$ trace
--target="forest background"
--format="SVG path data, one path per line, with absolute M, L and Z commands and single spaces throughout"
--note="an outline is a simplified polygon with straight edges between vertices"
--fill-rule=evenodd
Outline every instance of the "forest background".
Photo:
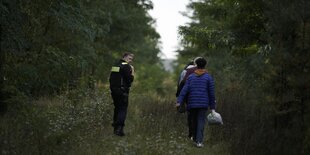
M 146 11 L 153 8 L 151 0 L 31 0 L 27 1 L 17 0 L 1 0 L 0 6 L 1 18 L 1 56 L 0 137 L 1 154 L 186 154 L 207 152 L 211 154 L 302 154 L 310 154 L 309 70 L 310 2 L 306 0 L 289 1 L 285 0 L 210 0 L 192 1 L 188 6 L 194 13 L 190 16 L 192 22 L 187 25 L 179 27 L 179 33 L 182 40 L 173 72 L 165 71 L 161 59 L 157 56 L 161 53 L 158 45 L 160 36 L 153 27 L 154 21 Z M 214 78 L 216 82 L 217 111 L 221 112 L 225 125 L 213 127 L 206 126 L 205 148 L 198 150 L 186 139 L 186 116 L 177 113 L 174 107 L 176 85 L 179 73 L 188 61 L 197 56 L 205 56 L 208 60 L 208 71 Z M 126 128 L 127 134 L 126 139 L 112 136 L 111 118 L 113 109 L 108 86 L 108 78 L 111 65 L 118 59 L 125 50 L 135 53 L 134 65 L 136 69 L 136 76 L 130 98 L 130 103 Z

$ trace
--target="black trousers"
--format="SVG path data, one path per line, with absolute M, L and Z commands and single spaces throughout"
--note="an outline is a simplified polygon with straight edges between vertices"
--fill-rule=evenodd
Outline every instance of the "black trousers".
M 204 129 L 206 117 L 206 113 L 208 109 L 206 108 L 194 108 L 189 110 L 189 119 L 190 121 L 189 126 L 189 130 L 192 132 L 193 140 L 197 142 L 202 142 L 203 140 L 204 133 Z
M 188 132 L 188 136 L 189 138 L 193 137 L 194 139 L 195 135 L 194 137 L 195 133 L 195 128 L 193 128 L 194 124 L 195 124 L 194 121 L 193 117 L 193 113 L 189 111 L 187 111 L 187 118 Z
M 128 98 L 129 90 L 118 88 L 111 88 L 111 95 L 113 100 L 114 108 L 113 122 L 112 125 L 113 127 L 117 127 L 121 126 L 121 127 L 125 126 L 125 122 L 127 113 L 128 105 Z

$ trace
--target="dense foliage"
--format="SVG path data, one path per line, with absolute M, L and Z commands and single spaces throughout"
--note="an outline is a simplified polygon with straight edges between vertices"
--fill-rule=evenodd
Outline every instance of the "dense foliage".
M 140 149 L 140 147 L 153 148 L 153 144 L 149 143 L 143 146 L 131 147 L 123 144 L 128 142 L 123 140 L 110 142 L 114 139 L 110 125 L 113 109 L 108 88 L 108 80 L 111 67 L 114 62 L 121 58 L 122 53 L 127 51 L 135 54 L 134 66 L 136 75 L 132 93 L 138 93 L 156 90 L 152 93 L 164 94 L 166 86 L 164 78 L 167 74 L 162 68 L 159 57 L 158 40 L 160 36 L 153 27 L 154 20 L 148 15 L 147 11 L 152 8 L 152 2 L 148 0 L 33 0 L 26 1 L 20 0 L 1 0 L 0 4 L 1 20 L 1 74 L 0 82 L 1 86 L 0 107 L 1 111 L 0 124 L 0 154 L 96 154 L 100 152 L 106 154 L 127 152 L 136 152 L 140 154 L 144 154 L 151 150 Z M 137 143 L 145 138 L 143 134 L 141 137 L 130 138 L 132 143 Z M 139 131 L 148 126 L 143 125 L 135 129 Z M 146 114 L 142 113 L 143 117 L 138 114 L 137 118 L 143 119 Z M 141 110 L 131 106 L 130 111 Z M 157 142 L 158 145 L 165 146 L 166 143 Z M 139 103 L 144 104 L 145 99 Z M 162 146 L 160 151 L 165 151 Z M 136 121 L 129 118 L 128 121 Z M 174 147 L 179 143 L 175 143 Z
M 309 96 L 310 88 L 309 81 L 310 77 L 309 70 L 310 65 L 309 61 L 310 13 L 309 9 L 310 5 L 309 1 L 304 0 L 290 1 L 271 0 L 267 1 L 263 0 L 252 1 L 248 0 L 204 0 L 192 2 L 189 6 L 193 11 L 192 22 L 179 28 L 183 38 L 182 42 L 184 49 L 179 51 L 179 62 L 182 64 L 196 56 L 206 56 L 209 61 L 208 71 L 215 77 L 217 86 L 218 110 L 222 112 L 227 123 L 222 132 L 215 132 L 216 136 L 225 137 L 224 140 L 231 141 L 231 153 L 236 154 L 308 154 L 310 150 L 310 129 Z
M 136 56 L 135 64 L 138 82 L 150 81 L 149 85 L 156 85 L 149 80 L 150 76 L 144 73 L 151 66 L 155 73 L 162 70 L 158 56 L 159 52 L 158 43 L 159 35 L 152 26 L 154 21 L 147 13 L 148 9 L 152 9 L 152 2 L 148 0 L 90 0 L 72 0 L 66 1 L 56 0 L 31 1 L 11 0 L 2 0 L 0 4 L 1 14 L 1 87 L 5 97 L 9 97 L 18 94 L 35 97 L 57 94 L 74 89 L 94 88 L 94 86 L 98 86 L 106 85 L 111 65 L 120 58 L 122 53 L 126 51 L 133 52 Z M 136 83 L 138 91 L 146 91 L 142 84 Z M 158 80 L 164 74 L 156 74 Z M 158 81 L 154 81 L 158 88 L 159 86 Z
M 193 11 L 192 22 L 185 26 L 180 26 L 179 30 L 182 40 L 177 61 L 176 76 L 189 60 L 197 56 L 205 56 L 208 60 L 208 70 L 216 81 L 217 111 L 221 113 L 224 121 L 224 126 L 206 128 L 205 137 L 206 148 L 200 150 L 195 148 L 190 140 L 186 140 L 186 115 L 177 114 L 174 107 L 175 80 L 163 69 L 158 56 L 160 52 L 158 45 L 159 35 L 152 26 L 155 21 L 146 12 L 153 7 L 151 0 L 29 0 L 0 0 L 1 24 L 0 83 L 1 92 L 0 97 L 0 142 L 1 154 L 204 154 L 206 150 L 211 154 L 310 154 L 310 123 L 309 84 L 310 2 L 306 0 L 289 1 L 285 0 L 206 0 L 192 1 L 188 7 Z M 133 52 L 136 56 L 134 62 L 136 73 L 131 95 L 126 128 L 127 136 L 122 140 L 112 135 L 111 119 L 113 109 L 107 83 L 111 65 L 126 51 Z

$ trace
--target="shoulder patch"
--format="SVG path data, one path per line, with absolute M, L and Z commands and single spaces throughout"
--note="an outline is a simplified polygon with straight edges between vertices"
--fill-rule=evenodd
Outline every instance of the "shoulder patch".
M 129 64 L 126 62 L 122 62 L 122 66 L 123 65 Z
M 111 69 L 111 72 L 120 72 L 120 67 L 115 67 L 114 65 Z

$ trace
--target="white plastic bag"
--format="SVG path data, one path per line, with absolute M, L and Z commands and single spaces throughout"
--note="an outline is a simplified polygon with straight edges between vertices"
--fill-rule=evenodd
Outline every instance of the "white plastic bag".
M 212 113 L 208 114 L 207 119 L 208 125 L 223 125 L 223 123 L 222 118 L 220 114 L 216 112 L 210 112 Z

